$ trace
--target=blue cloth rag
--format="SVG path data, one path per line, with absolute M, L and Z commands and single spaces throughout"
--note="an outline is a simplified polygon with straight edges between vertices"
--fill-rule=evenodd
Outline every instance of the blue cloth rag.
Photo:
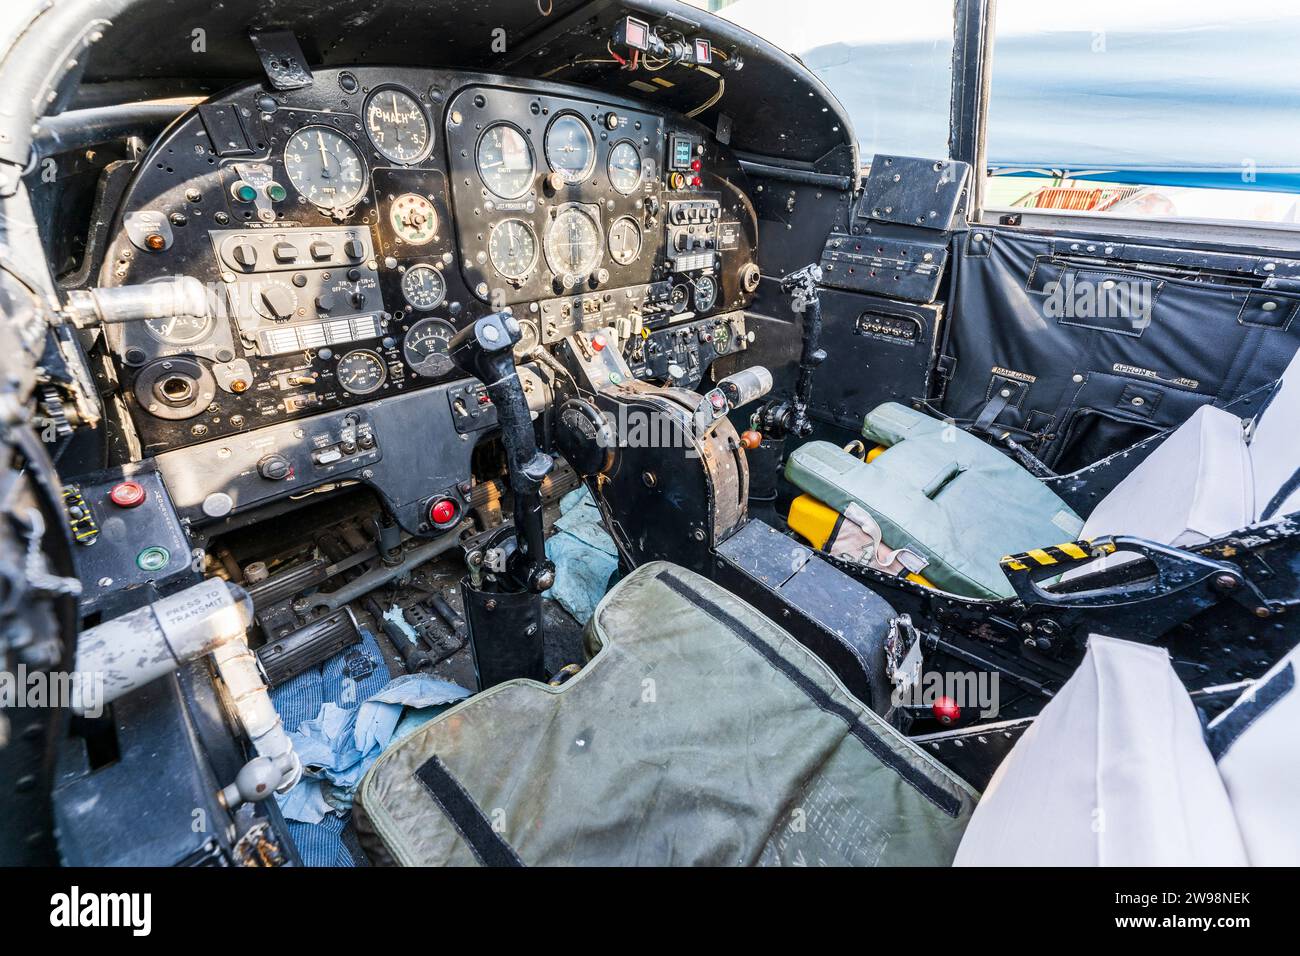
M 372 634 L 362 628 L 362 642 L 272 690 L 272 700 L 304 765 L 304 777 L 289 793 L 276 797 L 304 864 L 314 866 L 353 866 L 353 861 L 342 840 L 356 787 L 373 761 L 394 738 L 404 710 L 429 720 L 446 705 L 470 695 L 461 686 L 421 674 L 403 676 L 389 681 L 382 654 Z
M 555 584 L 544 594 L 547 598 L 558 601 L 579 623 L 585 625 L 592 616 L 597 605 L 608 589 L 611 576 L 618 570 L 618 554 L 614 543 L 604 528 L 599 510 L 585 485 L 563 496 L 560 503 L 561 516 L 555 523 L 555 533 L 547 540 L 546 555 L 556 566 Z

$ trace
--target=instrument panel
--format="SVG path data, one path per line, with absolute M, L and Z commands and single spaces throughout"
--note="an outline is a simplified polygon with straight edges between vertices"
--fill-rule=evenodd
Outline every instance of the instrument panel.
M 146 456 L 291 419 L 394 396 L 459 377 L 447 351 L 455 332 L 486 312 L 509 306 L 524 325 L 527 348 L 550 344 L 577 330 L 613 326 L 628 353 L 663 326 L 745 308 L 757 286 L 756 223 L 743 174 L 727 150 L 692 122 L 575 88 L 435 70 L 358 68 L 318 70 L 310 87 L 284 92 L 252 84 L 215 97 L 173 125 L 145 156 L 122 201 L 100 276 L 100 286 L 136 286 L 179 275 L 195 276 L 206 287 L 206 310 L 104 327 L 114 373 Z

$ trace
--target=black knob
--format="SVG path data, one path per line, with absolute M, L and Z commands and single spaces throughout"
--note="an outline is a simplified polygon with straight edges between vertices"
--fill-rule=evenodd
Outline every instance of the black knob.
M 345 256 L 351 259 L 359 259 L 363 258 L 365 251 L 364 245 L 360 240 L 354 239 L 348 239 L 344 245 L 344 252 Z
M 331 293 L 327 292 L 323 292 L 317 296 L 315 301 L 318 311 L 327 312 L 331 310 L 335 307 L 335 296 Z
M 257 250 L 252 244 L 245 242 L 239 242 L 232 249 L 231 256 L 235 263 L 244 268 L 250 269 L 255 266 L 257 259 Z
M 261 290 L 261 300 L 268 314 L 275 319 L 287 319 L 292 315 L 295 307 L 294 299 L 288 289 L 277 285 L 273 285 Z
M 287 478 L 293 473 L 292 464 L 285 456 L 273 453 L 265 456 L 258 461 L 257 468 L 260 475 L 265 479 L 279 481 Z
M 310 247 L 310 253 L 313 259 L 320 261 L 329 260 L 332 256 L 334 251 L 332 246 L 329 242 L 323 241 L 313 241 Z
M 293 244 L 286 242 L 275 243 L 273 249 L 273 253 L 277 261 L 281 263 L 288 263 L 294 261 L 297 256 L 298 250 Z
M 366 302 L 366 297 L 365 293 L 358 290 L 352 293 L 350 297 L 353 305 L 359 308 L 364 306 Z

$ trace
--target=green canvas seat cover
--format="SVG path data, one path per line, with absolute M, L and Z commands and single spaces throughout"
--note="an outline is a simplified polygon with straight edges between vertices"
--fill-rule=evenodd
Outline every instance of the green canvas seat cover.
M 826 666 L 781 628 L 735 597 L 693 572 L 657 561 L 638 568 L 604 597 L 587 628 L 591 662 L 560 688 L 522 679 L 498 685 L 463 702 L 407 736 L 381 755 L 362 781 L 357 798 L 357 833 L 374 860 L 404 864 L 647 865 L 827 864 L 850 865 L 946 865 L 952 860 L 976 798 L 971 790 L 850 695 Z
M 888 448 L 868 464 L 830 443 L 817 440 L 798 447 L 788 458 L 785 475 L 793 485 L 840 513 L 853 501 L 877 518 L 887 547 L 913 549 L 931 562 L 921 573 L 939 588 L 959 595 L 989 599 L 1009 598 L 1013 593 L 998 565 L 1003 556 L 1076 540 L 1084 522 L 1052 491 L 1009 458 L 963 430 L 900 405 L 888 402 L 866 416 L 863 436 Z

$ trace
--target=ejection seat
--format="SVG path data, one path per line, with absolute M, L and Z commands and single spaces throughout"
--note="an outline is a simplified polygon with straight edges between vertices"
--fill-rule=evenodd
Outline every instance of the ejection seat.
M 830 443 L 818 440 L 796 448 L 787 461 L 785 477 L 804 493 L 792 505 L 788 524 L 817 547 L 894 573 L 911 575 L 946 592 L 982 599 L 1003 599 L 1014 595 L 999 563 L 1004 556 L 1030 551 L 1043 563 L 1052 563 L 1054 546 L 1079 559 L 1074 540 L 1122 533 L 1177 547 L 1195 546 L 1238 529 L 1300 509 L 1300 461 L 1293 434 L 1300 421 L 1300 356 L 1297 352 L 1271 395 L 1250 420 L 1209 405 L 1199 408 L 1082 519 L 1046 485 L 1002 453 L 960 428 L 891 402 L 868 413 L 861 433 L 878 447 L 861 459 Z

